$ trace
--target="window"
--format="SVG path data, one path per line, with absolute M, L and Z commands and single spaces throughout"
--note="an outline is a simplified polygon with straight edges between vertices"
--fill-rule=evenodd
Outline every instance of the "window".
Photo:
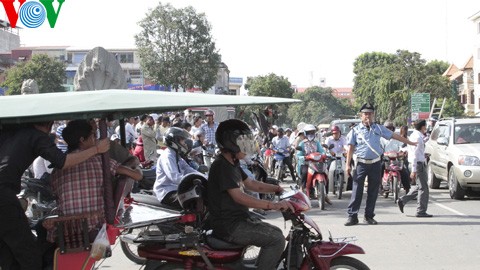
M 117 59 L 120 63 L 133 63 L 133 52 L 129 53 L 119 53 L 115 54 L 115 55 Z
M 72 60 L 72 64 L 80 64 L 82 62 L 86 55 L 86 53 L 75 53 L 73 56 Z
M 477 81 L 479 85 L 480 83 L 480 73 L 478 73 L 477 76 L 478 76 Z

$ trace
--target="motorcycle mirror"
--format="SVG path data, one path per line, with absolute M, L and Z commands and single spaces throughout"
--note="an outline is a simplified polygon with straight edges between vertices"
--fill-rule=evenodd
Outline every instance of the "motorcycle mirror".
M 328 148 L 329 149 L 333 149 L 335 147 L 334 144 L 330 144 Z
M 301 146 L 297 146 L 295 149 L 299 151 L 302 151 L 302 147 Z
M 326 144 L 322 144 L 322 148 L 323 146 L 324 148 L 329 149 L 329 148 Z

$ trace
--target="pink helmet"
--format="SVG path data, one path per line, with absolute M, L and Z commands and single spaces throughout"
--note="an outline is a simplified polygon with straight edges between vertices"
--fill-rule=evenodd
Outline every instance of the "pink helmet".
M 339 133 L 341 134 L 341 131 L 338 126 L 332 126 L 331 128 L 331 132 L 332 134 Z

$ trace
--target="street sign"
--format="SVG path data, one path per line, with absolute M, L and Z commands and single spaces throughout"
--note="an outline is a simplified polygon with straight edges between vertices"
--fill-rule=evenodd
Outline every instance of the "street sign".
M 428 93 L 413 93 L 411 96 L 411 116 L 413 121 L 420 119 L 427 119 L 429 118 L 430 108 L 430 94 Z

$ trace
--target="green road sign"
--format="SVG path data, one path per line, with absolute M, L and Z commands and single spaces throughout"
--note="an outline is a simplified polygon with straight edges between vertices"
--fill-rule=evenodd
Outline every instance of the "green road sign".
M 430 107 L 430 94 L 428 93 L 413 93 L 411 97 L 411 108 L 412 120 L 423 119 L 425 119 L 429 117 Z

